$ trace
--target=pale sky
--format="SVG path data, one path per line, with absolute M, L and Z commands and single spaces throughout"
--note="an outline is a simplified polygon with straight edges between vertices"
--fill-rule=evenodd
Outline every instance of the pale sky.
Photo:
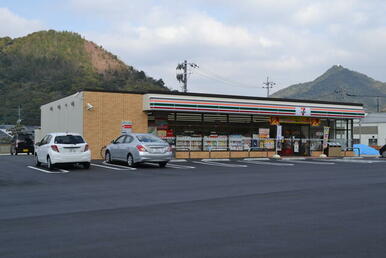
M 201 68 L 192 70 L 189 77 L 188 88 L 189 92 L 201 92 L 258 96 L 265 96 L 265 90 L 261 87 L 267 76 L 277 84 L 273 91 L 283 88 L 295 83 L 310 81 L 320 75 L 333 65 L 340 64 L 349 69 L 364 73 L 377 80 L 386 81 L 386 0 L 316 0 L 312 1 L 300 0 L 196 0 L 192 1 L 143 0 L 0 0 L 0 36 L 20 37 L 36 31 L 50 29 L 71 31 L 76 32 L 100 45 L 117 56 L 127 64 L 145 72 L 156 79 L 162 78 L 170 89 L 181 89 L 175 77 L 177 64 L 185 59 L 196 64 Z

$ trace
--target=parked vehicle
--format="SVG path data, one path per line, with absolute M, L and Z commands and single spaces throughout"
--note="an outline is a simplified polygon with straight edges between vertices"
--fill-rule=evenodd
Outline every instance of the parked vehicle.
M 91 157 L 91 152 L 87 143 L 86 143 L 81 135 L 73 133 L 50 133 L 45 136 L 41 141 L 36 144 L 36 166 L 41 166 L 42 163 L 45 163 L 49 169 L 52 169 L 55 165 L 60 164 L 82 164 L 84 168 L 88 169 L 90 167 Z
M 382 157 L 386 158 L 386 145 L 385 145 L 381 148 L 380 148 L 379 152 Z
M 105 156 L 105 162 L 122 161 L 126 162 L 128 166 L 133 167 L 139 163 L 148 162 L 154 163 L 158 163 L 160 167 L 165 167 L 168 162 L 172 159 L 172 152 L 171 148 L 168 143 L 157 137 L 151 134 L 142 134 L 130 133 L 132 134 L 123 135 L 119 136 L 116 140 L 114 140 L 106 147 Z
M 34 152 L 34 148 L 33 139 L 32 141 L 33 136 L 30 134 L 17 134 L 17 135 L 13 137 L 11 141 L 10 152 L 11 155 L 18 155 L 18 153 L 22 153 L 33 154 Z

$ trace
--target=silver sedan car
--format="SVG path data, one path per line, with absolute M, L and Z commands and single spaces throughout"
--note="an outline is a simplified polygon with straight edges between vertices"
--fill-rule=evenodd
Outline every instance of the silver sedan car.
M 157 137 L 152 134 L 144 134 L 130 133 L 132 134 L 120 135 L 117 139 L 112 141 L 106 148 L 105 155 L 105 161 L 109 163 L 113 161 L 122 161 L 126 162 L 128 166 L 133 167 L 138 163 L 147 162 L 158 163 L 160 167 L 165 167 L 168 162 L 172 159 L 172 152 L 171 148 L 168 143 Z

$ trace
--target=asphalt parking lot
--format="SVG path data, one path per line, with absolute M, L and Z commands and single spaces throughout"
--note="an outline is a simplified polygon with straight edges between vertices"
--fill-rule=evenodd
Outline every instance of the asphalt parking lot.
M 145 163 L 134 170 L 121 164 L 106 164 L 101 161 L 95 161 L 89 170 L 70 166 L 63 166 L 52 171 L 34 167 L 33 156 L 0 156 L 0 257 L 383 257 L 386 252 L 386 159 L 272 160 L 193 161 L 171 163 L 165 168 Z

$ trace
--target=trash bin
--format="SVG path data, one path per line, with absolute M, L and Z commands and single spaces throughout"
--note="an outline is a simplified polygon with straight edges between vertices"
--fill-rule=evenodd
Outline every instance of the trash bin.
M 342 156 L 341 148 L 341 144 L 336 142 L 329 142 L 327 146 L 327 153 L 326 155 L 330 157 L 337 157 Z

